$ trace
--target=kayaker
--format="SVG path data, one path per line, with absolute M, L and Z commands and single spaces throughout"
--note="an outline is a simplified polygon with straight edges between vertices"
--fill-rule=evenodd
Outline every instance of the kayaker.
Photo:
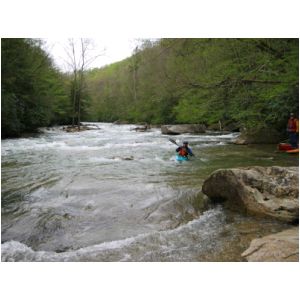
M 193 152 L 192 152 L 191 148 L 188 147 L 188 143 L 189 142 L 185 141 L 182 146 L 178 147 L 176 150 L 177 153 L 178 151 L 178 155 L 184 157 L 188 158 L 188 156 L 194 156 Z
M 290 117 L 288 121 L 287 127 L 287 131 L 289 135 L 289 139 L 290 143 L 293 148 L 298 148 L 299 140 L 299 122 L 297 118 L 296 119 L 293 113 L 290 113 Z

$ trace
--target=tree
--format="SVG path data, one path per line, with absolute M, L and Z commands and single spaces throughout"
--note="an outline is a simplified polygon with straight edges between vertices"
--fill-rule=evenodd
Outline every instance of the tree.
M 71 82 L 71 98 L 73 111 L 72 112 L 72 126 L 74 127 L 76 123 L 80 132 L 80 124 L 83 111 L 84 107 L 84 100 L 88 99 L 85 81 L 85 73 L 88 67 L 99 55 L 94 56 L 90 56 L 92 41 L 89 39 L 80 38 L 79 40 L 69 39 L 69 48 L 65 50 L 69 59 L 67 62 L 68 65 L 72 71 L 73 76 Z
M 93 104 L 98 108 L 92 111 L 99 111 L 97 119 L 103 121 L 112 121 L 118 119 L 126 120 L 131 122 L 172 123 L 204 123 L 208 125 L 220 123 L 224 125 L 234 123 L 241 127 L 254 128 L 274 127 L 278 129 L 284 127 L 289 111 L 298 112 L 298 66 L 299 52 L 298 39 L 164 39 L 153 41 L 145 41 L 139 47 L 139 51 L 134 52 L 133 56 L 121 62 L 93 71 L 92 76 L 88 75 L 88 84 L 91 88 L 91 96 Z
M 54 120 L 59 121 L 57 113 L 58 104 L 66 98 L 63 82 L 61 82 L 61 74 L 54 66 L 52 60 L 42 48 L 42 41 L 34 39 L 1 39 L 1 67 L 2 77 L 1 81 L 2 115 L 2 137 L 19 136 L 24 132 L 30 132 L 35 131 L 38 127 L 50 125 Z

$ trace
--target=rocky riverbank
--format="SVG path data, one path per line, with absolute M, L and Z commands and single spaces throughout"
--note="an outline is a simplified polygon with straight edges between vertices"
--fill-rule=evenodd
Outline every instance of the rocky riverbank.
M 242 256 L 251 262 L 258 261 L 271 261 L 284 262 L 299 261 L 299 226 L 292 227 L 293 228 L 274 234 L 263 237 L 264 238 L 255 239 L 251 242 L 250 246 L 247 250 L 242 253 Z
M 283 140 L 284 140 L 288 137 L 283 133 L 278 131 L 272 128 L 263 128 L 265 129 L 253 130 L 242 129 L 240 130 L 241 134 L 240 135 L 235 142 L 235 144 L 241 145 L 254 144 L 276 144 Z
M 251 167 L 245 168 L 223 169 L 218 170 L 212 173 L 208 179 L 203 183 L 202 192 L 215 202 L 221 202 L 230 209 L 234 210 L 238 210 L 243 213 L 265 218 L 272 218 L 294 225 L 298 224 L 299 220 L 299 167 Z M 252 240 L 250 247 L 241 255 L 249 261 L 296 261 L 300 258 L 298 253 L 299 245 L 299 237 L 298 226 L 293 226 L 292 229 L 258 239 Z

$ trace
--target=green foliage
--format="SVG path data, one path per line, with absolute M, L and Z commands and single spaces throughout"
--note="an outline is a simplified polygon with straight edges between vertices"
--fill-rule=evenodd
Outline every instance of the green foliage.
M 284 130 L 289 112 L 299 112 L 298 82 L 299 66 L 299 50 L 298 39 L 207 39 L 164 39 L 144 42 L 140 47 L 136 48 L 132 56 L 122 61 L 105 67 L 84 72 L 86 87 L 75 89 L 81 92 L 75 96 L 75 105 L 80 102 L 81 120 L 112 122 L 118 120 L 132 122 L 146 122 L 154 124 L 171 123 L 195 123 L 214 124 L 220 121 L 224 124 L 234 123 L 247 128 L 266 128 L 270 127 Z M 74 107 L 74 82 L 70 74 L 62 74 L 54 68 L 50 59 L 42 49 L 40 41 L 29 39 L 2 39 L 1 51 L 2 65 L 2 136 L 18 136 L 21 132 L 34 130 L 38 127 L 53 124 L 66 124 L 72 122 Z
M 93 103 L 98 113 L 97 120 L 110 121 L 118 119 L 139 122 L 144 121 L 152 123 L 197 123 L 214 124 L 220 120 L 223 124 L 232 122 L 238 123 L 242 126 L 260 128 L 268 127 L 285 128 L 286 119 L 290 111 L 298 112 L 298 60 L 299 54 L 298 39 L 163 39 L 153 42 L 146 42 L 136 51 L 132 57 L 103 69 L 94 70 L 89 75 L 89 84 Z
M 39 40 L 25 39 L 1 39 L 1 64 L 2 78 L 1 87 L 2 109 L 2 137 L 17 136 L 26 131 L 33 131 L 40 126 L 47 126 L 54 122 L 59 122 L 64 119 L 68 113 L 67 106 L 64 105 L 67 99 L 65 91 L 65 87 L 60 74 L 54 67 L 51 60 L 41 47 L 41 43 Z

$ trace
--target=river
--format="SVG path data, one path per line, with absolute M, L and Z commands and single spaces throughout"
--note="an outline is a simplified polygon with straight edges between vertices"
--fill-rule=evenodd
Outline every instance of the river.
M 240 254 L 248 247 L 251 239 L 288 228 L 288 225 L 274 221 L 245 216 L 228 211 L 222 205 L 213 205 L 201 192 L 202 183 L 212 171 L 221 168 L 257 165 L 266 166 L 274 165 L 289 166 L 298 166 L 298 158 L 284 153 L 277 153 L 274 145 L 240 146 L 231 144 L 238 134 L 225 134 L 180 135 L 175 137 L 178 143 L 188 140 L 196 156 L 189 161 L 180 163 L 175 160 L 175 145 L 169 142 L 168 136 L 161 134 L 160 129 L 152 129 L 146 132 L 134 132 L 135 125 L 117 125 L 105 123 L 92 123 L 97 129 L 73 133 L 65 133 L 61 127 L 44 128 L 40 134 L 25 138 L 2 140 L 1 154 L 2 158 L 1 182 L 2 208 L 1 228 L 2 236 L 2 261 L 242 261 Z

